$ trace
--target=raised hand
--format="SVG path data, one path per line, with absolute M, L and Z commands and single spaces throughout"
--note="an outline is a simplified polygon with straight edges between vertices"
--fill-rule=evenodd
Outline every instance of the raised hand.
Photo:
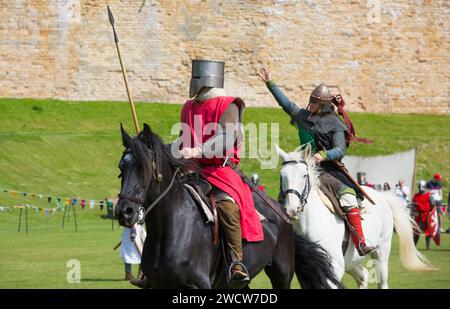
M 340 94 L 336 94 L 338 95 L 334 95 L 336 96 L 334 97 L 337 103 L 340 104 L 342 101 L 343 100 L 341 95 Z
M 317 153 L 313 155 L 313 159 L 316 164 L 318 164 L 324 160 L 324 159 L 320 153 Z
M 262 66 L 258 66 L 257 73 L 262 81 L 266 82 L 271 80 L 271 74 L 270 70 Z
M 201 149 L 196 147 L 197 148 L 193 148 L 185 147 L 179 151 L 182 157 L 186 159 L 195 158 L 201 156 Z

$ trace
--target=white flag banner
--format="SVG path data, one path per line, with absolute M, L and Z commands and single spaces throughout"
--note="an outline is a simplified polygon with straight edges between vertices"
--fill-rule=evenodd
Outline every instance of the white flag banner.
M 392 191 L 394 190 L 400 179 L 403 179 L 405 183 L 410 189 L 411 193 L 414 192 L 415 185 L 414 183 L 414 171 L 416 155 L 416 149 L 414 148 L 408 151 L 401 152 L 390 155 L 369 157 L 349 156 L 344 157 L 343 162 L 348 170 L 355 180 L 357 180 L 357 173 L 362 172 L 366 174 L 366 179 L 369 184 L 379 185 L 383 188 L 384 183 L 388 183 Z M 407 198 L 410 200 L 411 196 Z

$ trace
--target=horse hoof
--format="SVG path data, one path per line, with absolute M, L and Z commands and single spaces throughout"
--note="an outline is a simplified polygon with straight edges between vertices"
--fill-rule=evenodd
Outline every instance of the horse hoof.
M 230 288 L 233 289 L 243 289 L 247 287 L 250 283 L 250 282 L 249 278 L 248 280 L 243 279 L 245 280 L 236 280 L 230 281 Z
M 145 278 L 140 280 L 138 279 L 134 279 L 130 281 L 131 284 L 138 287 L 142 289 L 149 289 L 150 287 L 150 283 L 148 279 Z

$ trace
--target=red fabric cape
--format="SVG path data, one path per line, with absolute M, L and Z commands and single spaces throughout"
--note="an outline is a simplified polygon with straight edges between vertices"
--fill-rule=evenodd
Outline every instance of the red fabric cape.
M 250 188 L 240 177 L 235 171 L 228 166 L 223 167 L 224 158 L 215 158 L 200 158 L 196 159 L 202 168 L 201 172 L 203 177 L 214 186 L 230 195 L 236 202 L 240 208 L 241 220 L 242 238 L 250 242 L 259 241 L 263 241 L 263 233 L 262 226 L 255 208 Z M 218 122 L 221 116 L 228 106 L 236 100 L 236 98 L 223 96 L 214 98 L 200 102 L 195 102 L 188 100 L 184 105 L 181 114 L 181 123 L 191 132 L 183 132 L 182 137 L 182 147 L 194 147 L 205 142 L 215 134 Z M 229 159 L 238 164 L 240 160 L 239 155 L 239 145 L 235 145 Z M 206 125 L 214 127 L 211 132 L 203 132 Z M 195 128 L 195 119 L 200 123 Z M 245 107 L 237 104 L 241 111 Z

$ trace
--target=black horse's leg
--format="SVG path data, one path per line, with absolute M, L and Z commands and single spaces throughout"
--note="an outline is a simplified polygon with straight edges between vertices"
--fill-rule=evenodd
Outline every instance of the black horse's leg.
M 287 272 L 282 272 L 284 271 L 276 266 L 272 265 L 273 266 L 266 266 L 265 268 L 265 272 L 269 278 L 273 289 L 289 289 L 290 287 L 293 276 L 293 273 Z
M 211 289 L 211 282 L 209 276 L 203 275 L 208 273 L 206 272 L 202 273 L 204 274 L 198 274 L 197 281 L 196 279 L 195 285 L 194 283 L 196 289 Z
M 273 289 L 289 289 L 295 272 L 295 256 L 294 235 L 289 227 L 281 227 L 278 237 L 278 242 L 273 254 L 271 265 L 265 266 L 265 272 L 268 276 L 271 282 Z

